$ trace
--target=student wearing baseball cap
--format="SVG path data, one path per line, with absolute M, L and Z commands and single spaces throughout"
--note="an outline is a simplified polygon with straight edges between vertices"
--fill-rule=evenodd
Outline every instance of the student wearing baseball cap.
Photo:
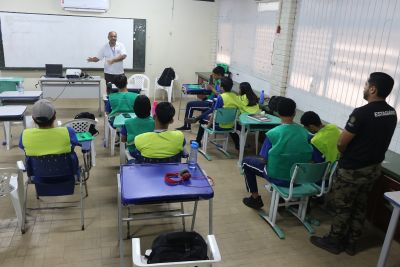
M 41 99 L 34 104 L 32 108 L 32 117 L 34 121 L 38 126 L 38 128 L 25 129 L 22 134 L 20 140 L 19 147 L 25 151 L 26 156 L 39 156 L 61 154 L 73 152 L 74 147 L 79 144 L 74 130 L 69 127 L 55 127 L 54 124 L 56 117 L 56 112 L 54 106 L 49 100 Z

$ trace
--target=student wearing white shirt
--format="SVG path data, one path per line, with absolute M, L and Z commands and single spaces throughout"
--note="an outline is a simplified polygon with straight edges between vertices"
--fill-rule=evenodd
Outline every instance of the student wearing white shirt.
M 117 41 L 117 34 L 114 30 L 108 33 L 108 38 L 109 42 L 102 47 L 97 56 L 93 57 L 88 57 L 87 62 L 97 62 L 104 58 L 104 77 L 107 83 L 114 83 L 115 79 L 119 77 L 122 74 L 124 74 L 123 64 L 123 60 L 127 57 L 125 46 L 121 43 Z M 107 94 L 111 93 L 107 91 Z

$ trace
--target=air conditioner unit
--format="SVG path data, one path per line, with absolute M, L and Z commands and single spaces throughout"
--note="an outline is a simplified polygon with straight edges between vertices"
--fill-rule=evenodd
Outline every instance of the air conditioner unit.
M 255 2 L 260 3 L 268 3 L 279 2 L 279 0 L 254 0 Z
M 103 13 L 109 10 L 109 0 L 61 0 L 61 5 L 64 10 L 68 11 L 89 12 L 96 12 Z

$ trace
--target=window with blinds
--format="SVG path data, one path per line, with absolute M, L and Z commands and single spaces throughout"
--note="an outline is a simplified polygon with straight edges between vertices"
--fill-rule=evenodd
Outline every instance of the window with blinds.
M 365 82 L 371 72 L 380 71 L 388 73 L 395 79 L 395 85 L 391 94 L 387 99 L 388 103 L 396 108 L 399 118 L 400 114 L 399 84 L 400 74 L 399 60 L 400 56 L 400 2 L 395 0 L 351 0 L 347 1 L 335 0 L 300 0 L 297 11 L 295 32 L 292 50 L 287 96 L 296 100 L 299 109 L 304 111 L 312 110 L 318 113 L 323 120 L 334 123 L 343 128 L 352 110 L 356 107 L 367 104 L 363 97 L 363 90 Z M 400 154 L 400 130 L 398 126 L 389 149 Z

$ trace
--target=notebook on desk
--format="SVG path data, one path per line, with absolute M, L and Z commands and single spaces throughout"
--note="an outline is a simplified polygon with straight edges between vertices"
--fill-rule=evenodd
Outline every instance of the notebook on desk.
M 48 78 L 64 78 L 63 73 L 63 65 L 61 64 L 45 64 L 45 68 L 46 72 L 45 77 Z
M 248 118 L 261 122 L 267 122 L 272 120 L 268 117 L 266 116 L 268 115 L 256 114 L 250 114 L 249 113 Z

